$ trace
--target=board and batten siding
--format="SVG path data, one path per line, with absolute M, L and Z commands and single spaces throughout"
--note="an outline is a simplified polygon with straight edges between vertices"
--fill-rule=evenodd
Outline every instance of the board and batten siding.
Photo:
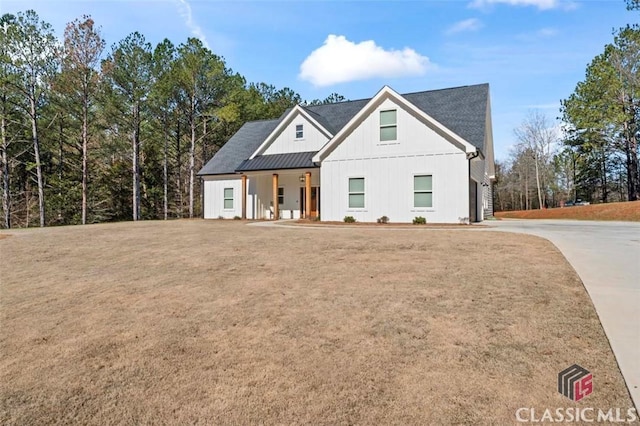
M 391 222 L 410 222 L 417 216 L 425 217 L 429 223 L 456 223 L 469 215 L 469 163 L 464 152 L 408 112 L 387 99 L 368 116 L 323 161 L 321 167 L 321 216 L 323 221 L 341 221 L 346 216 L 353 216 L 357 221 L 372 222 L 384 215 L 388 216 Z M 414 180 L 415 175 L 432 175 L 433 208 L 414 208 Z M 392 109 L 397 111 L 397 141 L 380 142 L 379 112 Z M 349 178 L 365 178 L 365 208 L 353 209 L 348 206 L 348 192 Z
M 242 200 L 241 196 L 242 188 L 241 178 L 237 175 L 227 175 L 223 176 L 206 176 L 203 178 L 204 182 L 204 219 L 216 219 L 221 217 L 225 219 L 233 219 L 234 217 L 242 215 Z M 233 188 L 233 208 L 229 209 L 224 209 L 224 188 Z M 247 215 L 249 218 L 253 217 L 252 213 L 253 209 L 252 203 L 253 197 L 247 197 Z M 247 191 L 250 192 L 250 187 L 251 183 L 249 180 L 247 186 Z
M 262 155 L 317 151 L 321 149 L 327 142 L 330 139 L 302 115 L 299 113 L 294 116 L 292 120 L 266 149 Z M 303 124 L 303 138 L 296 139 L 296 125 Z

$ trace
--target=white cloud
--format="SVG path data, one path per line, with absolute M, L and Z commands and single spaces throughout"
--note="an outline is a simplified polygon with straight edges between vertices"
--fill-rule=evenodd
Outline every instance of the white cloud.
M 552 38 L 558 36 L 559 32 L 556 28 L 546 27 L 533 32 L 523 33 L 516 35 L 516 39 L 526 42 L 535 42 Z
M 547 28 L 543 28 L 537 31 L 537 35 L 542 38 L 554 37 L 555 36 L 559 33 L 557 29 L 548 27 Z
M 471 31 L 475 31 L 483 27 L 483 25 L 481 21 L 475 18 L 471 18 L 464 20 L 460 21 L 451 26 L 446 32 L 446 34 L 453 34 L 461 32 Z
M 469 6 L 475 8 L 482 8 L 496 4 L 505 4 L 515 6 L 531 6 L 536 7 L 540 10 L 547 10 L 561 8 L 569 10 L 573 9 L 577 6 L 573 1 L 555 0 L 473 0 Z
M 299 78 L 310 82 L 316 86 L 327 86 L 338 83 L 382 77 L 388 78 L 395 77 L 423 75 L 431 65 L 428 58 L 419 54 L 411 48 L 405 48 L 401 50 L 385 50 L 372 40 L 355 43 L 348 40 L 343 36 L 329 35 L 322 46 L 312 52 L 301 64 Z
M 198 38 L 207 49 L 211 49 L 209 45 L 203 31 L 199 25 L 195 22 L 193 18 L 191 6 L 187 0 L 176 0 L 178 4 L 179 8 L 179 12 L 184 21 L 185 24 L 189 29 L 194 37 Z

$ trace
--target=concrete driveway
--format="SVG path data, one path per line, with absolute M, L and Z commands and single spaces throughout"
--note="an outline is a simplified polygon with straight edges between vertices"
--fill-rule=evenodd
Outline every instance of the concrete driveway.
M 581 278 L 592 300 L 611 345 L 636 407 L 640 408 L 640 223 L 626 222 L 571 221 L 563 220 L 503 220 L 482 222 L 495 230 L 530 234 L 546 238 L 556 245 L 565 256 Z

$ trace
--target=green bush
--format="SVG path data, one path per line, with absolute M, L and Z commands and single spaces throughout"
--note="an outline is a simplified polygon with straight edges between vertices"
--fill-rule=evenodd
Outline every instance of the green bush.
M 385 215 L 383 215 L 383 216 L 377 219 L 377 223 L 384 224 L 385 224 L 389 223 L 389 217 L 388 217 Z
M 421 216 L 418 216 L 413 219 L 413 224 L 416 225 L 426 224 L 427 222 L 425 218 Z
M 234 216 L 234 218 L 232 219 L 237 220 L 241 220 L 241 217 L 239 216 Z
M 356 219 L 352 216 L 345 216 L 343 220 L 344 220 L 345 223 L 355 223 L 356 221 Z

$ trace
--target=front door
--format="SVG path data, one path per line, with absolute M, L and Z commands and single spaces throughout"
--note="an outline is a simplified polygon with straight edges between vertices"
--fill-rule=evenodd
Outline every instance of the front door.
M 318 217 L 319 213 L 320 205 L 320 192 L 319 187 L 311 187 L 310 207 L 311 213 L 310 212 L 311 217 Z M 305 199 L 305 188 L 301 186 L 300 191 L 300 198 L 301 202 L 300 204 L 301 208 L 300 213 L 300 217 L 304 217 L 304 214 L 306 210 Z

